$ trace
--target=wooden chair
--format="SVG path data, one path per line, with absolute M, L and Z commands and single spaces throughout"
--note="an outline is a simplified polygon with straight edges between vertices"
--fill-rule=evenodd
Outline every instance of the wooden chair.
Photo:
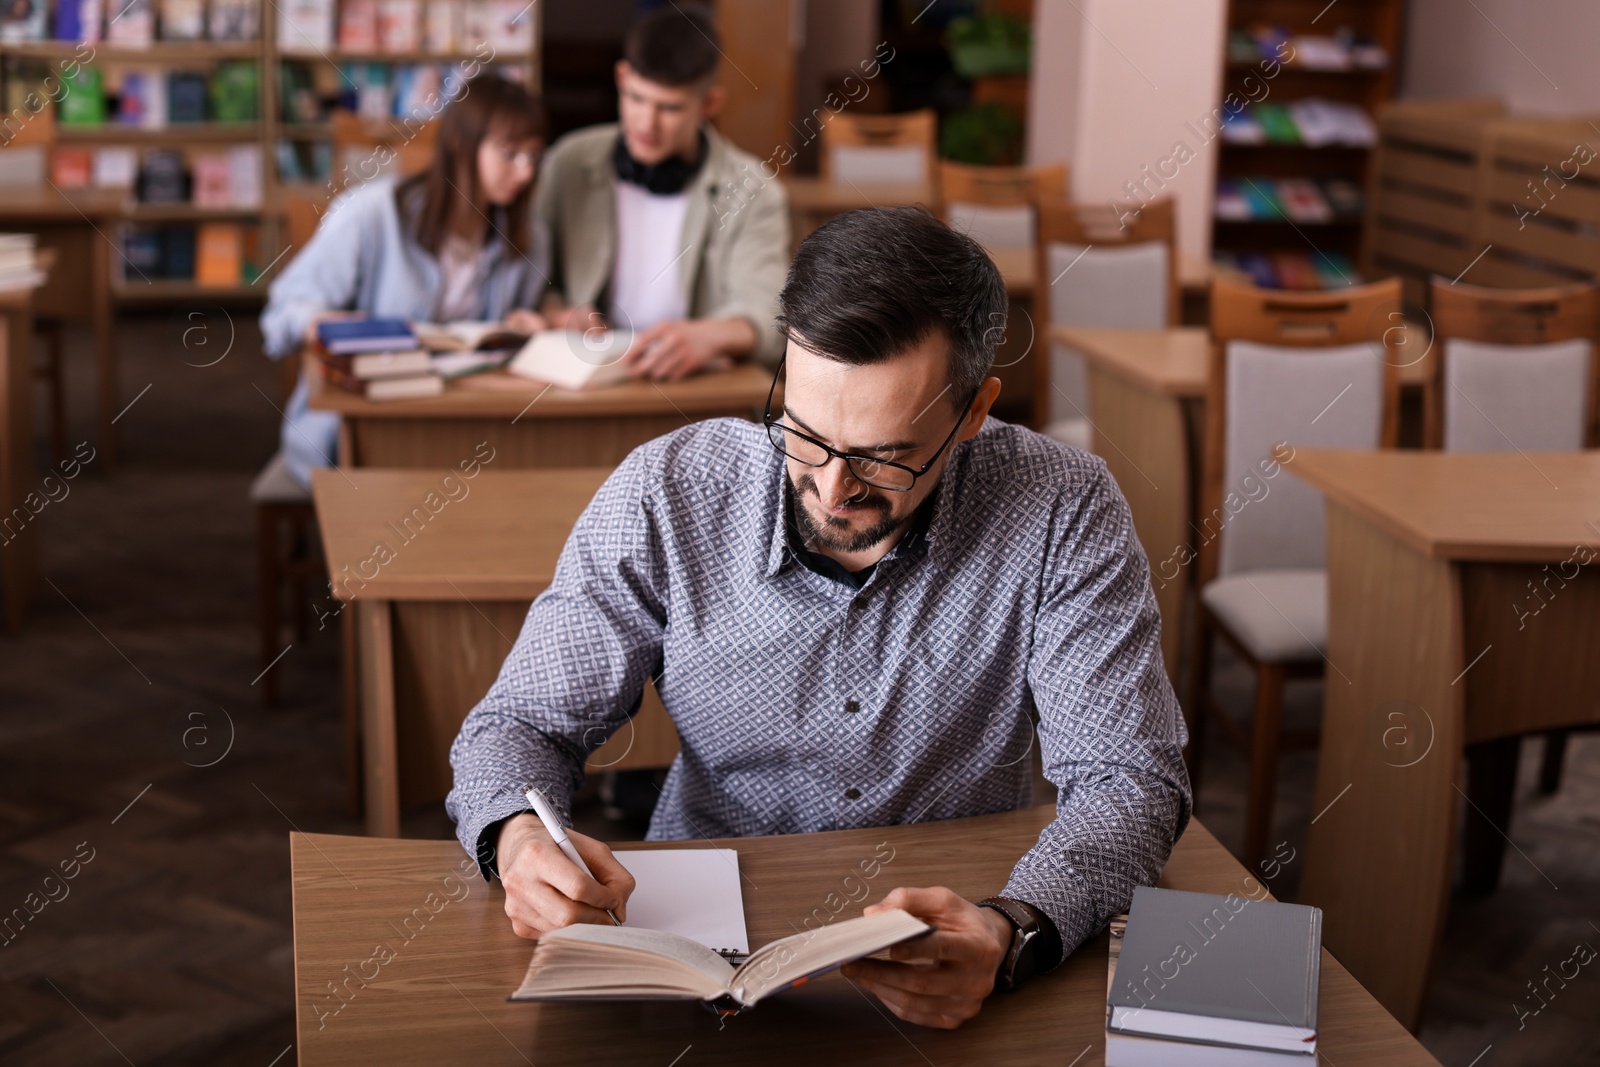
M 1197 790 L 1205 728 L 1210 713 L 1251 755 L 1242 862 L 1252 868 L 1266 851 L 1280 747 L 1314 745 L 1315 733 L 1280 736 L 1284 687 L 1289 679 L 1322 676 L 1327 632 L 1327 584 L 1322 496 L 1277 468 L 1298 447 L 1393 448 L 1398 436 L 1399 361 L 1390 350 L 1389 315 L 1401 307 L 1401 282 L 1392 280 L 1319 294 L 1263 290 L 1228 281 L 1214 281 L 1211 296 L 1213 349 L 1208 384 L 1201 500 L 1199 583 L 1194 654 L 1185 709 L 1191 732 L 1190 769 Z M 1213 633 L 1218 634 L 1253 667 L 1256 677 L 1255 718 L 1249 738 L 1215 705 L 1208 688 Z
M 877 115 L 843 112 L 833 115 L 821 130 L 821 175 L 827 182 L 863 184 L 931 185 L 935 181 L 936 137 L 936 112 L 930 108 L 901 114 Z
M 1600 446 L 1600 285 L 1590 282 L 1545 289 L 1508 290 L 1456 284 L 1435 276 L 1430 285 L 1431 311 L 1437 354 L 1424 385 L 1424 439 L 1427 447 L 1467 451 L 1564 451 Z
M 1174 202 L 1167 198 L 1147 204 L 1134 222 L 1123 229 L 1107 207 L 1043 200 L 1038 203 L 1034 302 L 1042 336 L 1056 326 L 1162 328 L 1179 321 L 1179 294 L 1176 267 Z M 1088 414 L 1087 372 L 1082 359 L 1064 346 L 1051 341 L 1048 358 L 1037 360 L 1038 376 L 1034 391 L 1034 425 L 1058 440 L 1087 449 L 1092 445 Z
M 282 608 L 286 599 L 298 641 L 306 640 L 307 586 L 327 580 L 310 490 L 291 475 L 280 450 L 271 457 L 252 483 L 249 495 L 257 513 L 258 613 L 261 669 L 266 672 L 259 683 L 264 703 L 274 703 L 277 695 L 276 671 L 266 671 L 281 652 Z M 321 196 L 286 192 L 282 205 L 287 224 L 286 234 L 291 250 L 305 247 L 320 221 Z M 303 361 L 298 351 L 279 360 L 279 407 L 284 406 L 297 385 Z
M 1600 445 L 1600 285 L 1591 282 L 1553 288 L 1509 290 L 1463 285 L 1436 276 L 1429 285 L 1436 352 L 1424 390 L 1424 439 L 1427 447 L 1456 451 L 1571 451 Z M 1485 820 L 1468 819 L 1463 850 L 1464 887 L 1471 892 L 1489 892 L 1498 884 L 1513 803 L 1521 738 L 1514 737 L 1468 747 L 1468 791 Z M 1546 732 L 1538 789 L 1547 796 L 1559 790 L 1569 730 Z
M 439 121 L 435 120 L 415 128 L 409 128 L 394 120 L 372 120 L 339 107 L 330 114 L 334 186 L 340 190 L 352 181 L 365 181 L 382 174 L 410 175 L 424 169 L 434 156 Z M 379 149 L 391 149 L 394 157 L 386 162 L 380 158 Z
M 942 161 L 938 162 L 938 184 L 941 216 L 953 227 L 966 232 L 986 248 L 1035 248 L 1038 206 L 1042 201 L 1064 202 L 1068 188 L 1068 168 L 1063 164 L 1029 167 L 985 167 Z

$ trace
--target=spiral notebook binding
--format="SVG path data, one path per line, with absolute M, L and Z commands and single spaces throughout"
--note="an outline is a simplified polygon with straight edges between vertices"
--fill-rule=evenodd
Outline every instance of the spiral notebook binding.
M 735 964 L 742 962 L 747 959 L 749 954 L 738 950 L 726 948 L 718 948 L 712 950 L 729 962 Z

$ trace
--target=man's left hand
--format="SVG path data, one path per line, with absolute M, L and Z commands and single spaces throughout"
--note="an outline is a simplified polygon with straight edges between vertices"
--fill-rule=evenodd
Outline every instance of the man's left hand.
M 880 902 L 863 910 L 866 915 L 896 906 L 934 926 L 936 930 L 890 948 L 890 960 L 864 959 L 845 965 L 842 974 L 877 996 L 901 1020 L 925 1026 L 952 1030 L 976 1015 L 993 988 L 998 968 L 1012 940 L 1012 928 L 1005 918 L 991 909 L 980 908 L 944 887 L 894 889 Z
M 702 371 L 721 369 L 731 366 L 730 353 L 754 347 L 755 329 L 742 319 L 723 320 L 703 319 L 659 323 L 638 333 L 625 358 L 635 376 L 660 381 L 674 381 Z

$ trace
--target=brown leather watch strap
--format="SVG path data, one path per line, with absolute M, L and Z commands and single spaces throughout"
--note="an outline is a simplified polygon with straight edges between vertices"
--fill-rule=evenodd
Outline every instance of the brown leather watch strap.
M 1006 917 L 1013 930 L 1012 940 L 998 967 L 995 982 L 996 988 L 1009 991 L 1016 988 L 1040 969 L 1037 960 L 1038 940 L 1044 931 L 1039 912 L 1030 905 L 1010 898 L 992 896 L 977 902 L 978 906 L 996 910 Z

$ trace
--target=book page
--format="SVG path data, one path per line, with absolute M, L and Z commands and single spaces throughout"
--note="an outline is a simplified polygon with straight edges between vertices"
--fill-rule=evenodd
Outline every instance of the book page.
M 507 368 L 511 374 L 549 383 L 559 387 L 574 390 L 613 384 L 630 379 L 631 374 L 622 359 L 632 343 L 633 333 L 627 330 L 560 330 L 550 329 L 534 335 L 514 358 Z
M 523 981 L 511 999 L 572 999 L 650 997 L 689 997 L 710 1001 L 723 993 L 733 979 L 734 969 L 720 956 L 701 945 L 673 934 L 640 928 L 580 924 L 551 931 L 540 938 Z
M 627 926 L 668 932 L 684 937 L 710 949 L 747 955 L 750 950 L 744 915 L 737 850 L 698 848 L 615 851 L 614 856 L 634 877 L 637 884 L 626 908 Z
M 889 910 L 835 923 L 770 943 L 753 954 L 735 973 L 733 991 L 739 1002 L 749 1005 L 804 978 L 874 953 L 933 929 L 929 924 L 900 909 Z

